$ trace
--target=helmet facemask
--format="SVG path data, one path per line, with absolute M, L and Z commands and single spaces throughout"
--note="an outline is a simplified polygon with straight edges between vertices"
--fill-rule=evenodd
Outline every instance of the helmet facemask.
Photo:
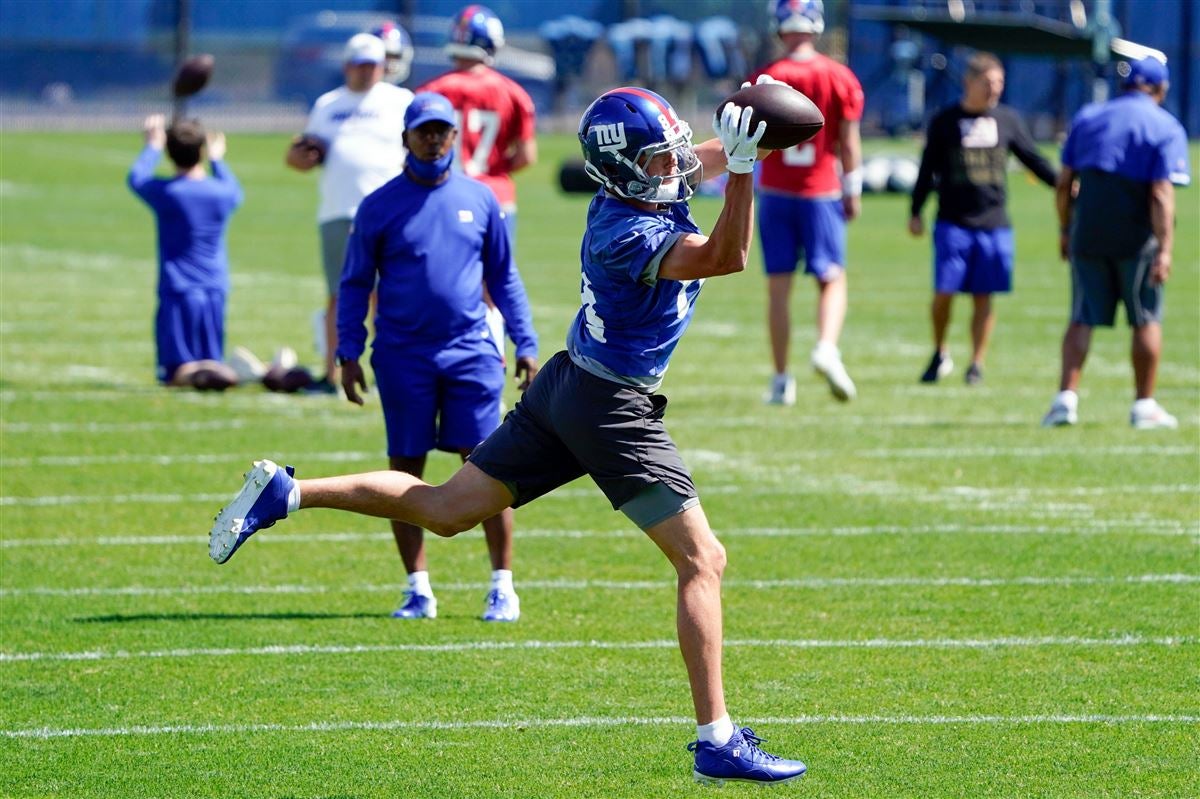
M 691 130 L 687 123 L 680 121 L 666 141 L 654 143 L 641 148 L 632 160 L 619 151 L 611 152 L 618 164 L 606 165 L 605 174 L 598 174 L 590 162 L 584 168 L 609 190 L 621 197 L 651 203 L 675 203 L 687 201 L 694 193 L 702 177 L 701 164 L 692 146 Z M 654 158 L 664 154 L 673 156 L 670 170 L 664 174 L 651 175 L 648 171 Z

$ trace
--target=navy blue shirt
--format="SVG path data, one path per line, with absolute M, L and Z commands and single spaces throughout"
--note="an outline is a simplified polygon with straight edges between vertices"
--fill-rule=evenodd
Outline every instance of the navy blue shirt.
M 1148 244 L 1153 235 L 1150 217 L 1150 185 L 1165 179 L 1181 186 L 1190 182 L 1186 135 L 1181 124 L 1143 91 L 1131 91 L 1104 103 L 1087 105 L 1077 113 L 1063 147 L 1062 163 L 1078 173 L 1079 189 L 1073 212 L 1070 250 L 1080 255 L 1098 257 L 1132 257 Z
M 538 343 L 524 286 L 513 262 L 509 238 L 498 203 L 488 186 L 453 171 L 448 179 L 435 187 L 415 183 L 403 173 L 366 197 L 356 212 L 338 294 L 338 356 L 357 359 L 364 352 L 367 332 L 364 323 L 372 290 L 378 290 L 373 347 L 436 351 L 461 342 L 489 338 L 482 292 L 483 283 L 505 318 L 507 331 L 516 345 L 516 357 L 536 356 Z
M 599 376 L 645 390 L 653 390 L 661 383 L 671 355 L 691 320 L 703 280 L 682 281 L 657 278 L 661 260 L 680 237 L 700 232 L 686 203 L 667 204 L 661 211 L 645 211 L 601 191 L 591 200 L 581 252 L 582 269 L 581 288 L 582 306 L 567 333 L 568 354 L 577 365 Z
M 221 161 L 211 161 L 212 177 L 196 180 L 183 177 L 155 178 L 154 173 L 163 151 L 146 145 L 128 173 L 128 185 L 155 212 L 158 237 L 159 273 L 158 294 L 180 293 L 198 289 L 229 291 L 229 275 L 225 236 L 228 220 L 243 200 L 243 193 L 232 171 Z

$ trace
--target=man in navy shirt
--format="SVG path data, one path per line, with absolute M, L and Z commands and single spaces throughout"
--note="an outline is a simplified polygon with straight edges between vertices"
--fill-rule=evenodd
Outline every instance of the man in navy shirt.
M 223 362 L 225 309 L 229 286 L 229 270 L 224 239 L 228 221 L 243 199 L 242 191 L 232 171 L 224 164 L 225 138 L 218 132 L 209 137 L 198 120 L 177 120 L 167 129 L 162 114 L 148 116 L 144 122 L 145 146 L 128 173 L 128 186 L 154 211 L 157 227 L 159 269 L 156 323 L 157 379 L 165 385 L 222 390 L 239 382 L 235 371 Z M 173 178 L 156 178 L 153 174 L 165 147 L 176 170 Z M 213 174 L 208 176 L 203 161 L 206 145 Z
M 805 764 L 764 753 L 753 730 L 732 725 L 723 692 L 721 578 L 727 559 L 701 508 L 696 489 L 663 422 L 667 399 L 657 392 L 675 347 L 689 325 L 704 279 L 743 271 L 753 236 L 753 173 L 765 122 L 752 127 L 752 109 L 727 104 L 713 124 L 718 137 L 693 148 L 690 128 L 661 96 L 632 86 L 603 94 L 585 111 L 578 130 L 587 172 L 603 187 L 591 202 L 582 246 L 581 307 L 569 330 L 567 348 L 550 359 L 502 425 L 472 452 L 467 463 L 443 485 L 432 486 L 411 475 L 392 471 L 307 480 L 293 480 L 293 471 L 264 460 L 254 465 L 237 497 L 219 514 L 210 534 L 210 557 L 225 563 L 250 536 L 301 508 L 326 507 L 412 522 L 450 537 L 507 508 L 527 503 L 584 474 L 590 475 L 615 509 L 619 509 L 661 549 L 677 572 L 677 629 L 697 720 L 693 775 L 699 781 L 787 782 L 805 774 Z M 709 237 L 699 232 L 686 203 L 702 176 L 712 177 L 729 172 L 723 207 Z
M 1094 326 L 1113 327 L 1118 303 L 1123 303 L 1132 332 L 1131 356 L 1136 394 L 1129 420 L 1136 429 L 1175 428 L 1178 421 L 1153 399 L 1156 376 L 1161 355 L 1163 290 L 1171 269 L 1175 205 L 1174 186 L 1190 183 L 1186 135 L 1180 123 L 1161 107 L 1169 88 L 1167 64 L 1149 57 L 1123 65 L 1123 93 L 1107 103 L 1086 105 L 1074 119 L 1062 153 L 1063 168 L 1057 186 L 1057 207 L 1061 229 L 1060 247 L 1062 258 L 1071 260 L 1072 306 L 1070 321 L 1063 338 L 1060 389 L 1042 423 L 1046 426 L 1074 425 L 1077 421 L 1078 389 Z
M 451 169 L 457 132 L 454 109 L 444 95 L 419 92 L 406 109 L 403 138 L 408 154 L 403 172 L 365 198 L 355 216 L 338 293 L 338 362 L 347 399 L 361 405 L 358 388 L 366 385 L 360 361 L 366 338 L 365 320 L 373 290 L 378 293 L 372 361 L 385 418 L 390 468 L 421 477 L 430 449 L 461 453 L 463 459 L 499 425 L 504 381 L 503 341 L 494 340 L 481 291 L 485 283 L 508 322 L 507 329 L 516 346 L 516 374 L 523 390 L 537 373 L 537 341 L 523 284 L 516 270 L 499 202 L 485 185 Z M 511 582 L 512 509 L 505 509 L 482 521 L 494 571 L 482 618 L 487 621 L 517 621 L 520 602 Z M 408 574 L 409 588 L 394 618 L 435 618 L 437 609 L 428 574 L 421 527 L 393 519 L 393 533 Z

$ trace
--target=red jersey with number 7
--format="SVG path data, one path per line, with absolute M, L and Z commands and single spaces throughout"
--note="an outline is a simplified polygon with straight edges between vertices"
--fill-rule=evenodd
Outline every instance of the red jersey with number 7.
M 860 121 L 863 112 L 864 96 L 861 84 L 849 68 L 824 55 L 816 54 L 813 58 L 803 61 L 786 58 L 775 61 L 749 77 L 752 83 L 762 74 L 768 74 L 774 79 L 788 84 L 809 97 L 825 116 L 824 128 L 810 141 L 770 154 L 762 163 L 759 186 L 768 191 L 805 197 L 839 196 L 841 192 L 839 167 L 839 132 L 843 121 Z
M 516 205 L 515 187 L 510 174 L 510 152 L 517 142 L 533 139 L 535 132 L 535 109 L 531 98 L 516 82 L 488 66 L 474 70 L 456 70 L 433 79 L 416 90 L 440 93 L 449 99 L 459 118 L 458 131 L 458 162 L 465 173 L 489 186 L 505 211 L 514 210 Z

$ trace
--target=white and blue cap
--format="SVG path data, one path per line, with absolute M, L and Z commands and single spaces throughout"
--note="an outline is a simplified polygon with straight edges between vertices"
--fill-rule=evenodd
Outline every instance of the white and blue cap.
M 344 63 L 354 65 L 371 63 L 372 64 L 383 64 L 386 59 L 386 47 L 382 39 L 370 33 L 360 33 L 351 37 L 347 42 L 344 50 L 343 59 Z
M 1141 59 L 1124 63 L 1118 65 L 1118 73 L 1122 79 L 1122 86 L 1149 86 L 1154 87 L 1169 82 L 1169 71 L 1166 63 L 1155 56 L 1148 56 Z
M 404 123 L 406 129 L 414 129 L 430 121 L 440 121 L 456 127 L 455 111 L 450 101 L 441 94 L 433 92 L 422 92 L 416 94 L 406 109 Z
M 824 30 L 824 8 L 822 0 L 769 0 L 769 8 L 772 30 L 777 33 L 805 33 L 820 35 Z

